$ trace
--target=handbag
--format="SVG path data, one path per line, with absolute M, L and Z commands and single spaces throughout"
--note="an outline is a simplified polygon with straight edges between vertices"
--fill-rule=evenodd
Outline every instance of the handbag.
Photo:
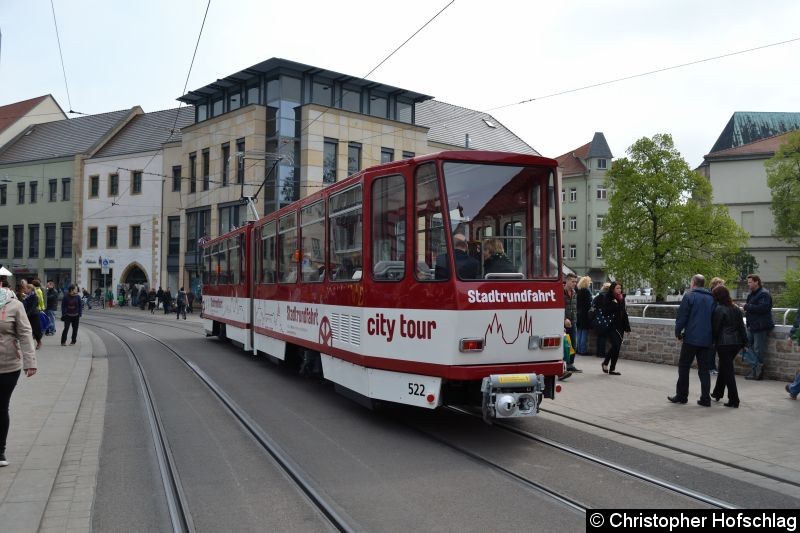
M 611 317 L 606 314 L 601 309 L 597 308 L 593 316 L 592 323 L 592 328 L 601 333 L 607 332 L 613 326 Z

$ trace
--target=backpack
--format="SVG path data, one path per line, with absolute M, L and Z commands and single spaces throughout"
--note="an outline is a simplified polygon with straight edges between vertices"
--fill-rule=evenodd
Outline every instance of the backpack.
M 66 314 L 70 316 L 78 316 L 80 309 L 80 305 L 78 301 L 76 296 L 67 296 L 68 299 L 65 308 Z

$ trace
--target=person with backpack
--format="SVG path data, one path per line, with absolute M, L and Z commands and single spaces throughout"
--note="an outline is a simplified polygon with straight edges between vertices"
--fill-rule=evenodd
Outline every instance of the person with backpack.
M 63 298 L 61 306 L 62 319 L 64 323 L 61 339 L 61 345 L 65 346 L 69 328 L 72 327 L 71 345 L 76 344 L 78 327 L 83 308 L 81 296 L 77 292 L 75 284 L 69 286 L 69 293 Z
M 186 315 L 187 295 L 184 289 L 184 287 L 180 287 L 176 297 L 176 308 L 177 312 L 176 315 L 176 319 L 180 319 L 181 315 L 183 316 L 184 320 L 186 320 Z

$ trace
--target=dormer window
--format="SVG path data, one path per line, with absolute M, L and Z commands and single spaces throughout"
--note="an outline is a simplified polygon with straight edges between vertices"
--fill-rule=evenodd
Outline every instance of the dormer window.
M 489 128 L 497 128 L 497 125 L 492 121 L 485 118 L 482 119 Z
M 597 168 L 603 170 L 605 170 L 607 167 L 607 160 L 605 159 L 598 159 L 597 162 Z

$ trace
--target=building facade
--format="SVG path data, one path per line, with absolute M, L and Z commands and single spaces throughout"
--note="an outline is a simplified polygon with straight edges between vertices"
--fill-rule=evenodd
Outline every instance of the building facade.
M 13 139 L 20 133 L 32 125 L 66 119 L 66 115 L 53 97 L 50 94 L 11 104 L 0 106 L 0 148 Z
M 602 252 L 601 241 L 604 231 L 604 221 L 608 208 L 608 195 L 606 187 L 606 171 L 610 168 L 613 156 L 606 140 L 602 132 L 597 132 L 589 143 L 557 157 L 561 178 L 561 202 L 562 256 L 565 265 L 580 276 L 586 275 L 591 276 L 594 288 L 598 289 L 607 278 Z

